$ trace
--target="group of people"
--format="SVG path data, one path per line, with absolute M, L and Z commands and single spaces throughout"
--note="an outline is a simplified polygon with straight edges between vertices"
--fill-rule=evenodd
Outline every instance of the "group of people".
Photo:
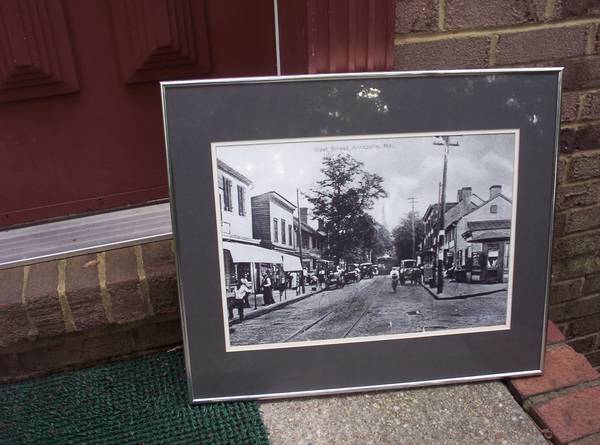
M 244 308 L 250 308 L 249 297 L 252 293 L 252 283 L 250 280 L 249 274 L 244 274 L 237 280 L 236 285 L 233 291 L 233 296 L 227 298 L 228 315 L 230 319 L 234 317 L 233 309 L 237 307 L 240 321 L 244 321 Z M 273 291 L 274 283 L 269 272 L 262 272 L 261 288 L 263 295 L 263 305 L 266 306 L 276 303 L 273 297 Z

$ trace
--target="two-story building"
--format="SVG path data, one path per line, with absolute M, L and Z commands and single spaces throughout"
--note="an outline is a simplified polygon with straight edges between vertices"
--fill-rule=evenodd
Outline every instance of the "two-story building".
M 294 213 L 296 209 L 295 205 L 276 191 L 271 191 L 251 197 L 252 229 L 253 237 L 260 241 L 261 246 L 276 251 L 276 255 L 281 257 L 281 267 L 276 269 L 274 273 L 285 271 L 298 271 L 302 269 L 299 258 L 296 254 L 294 246 Z M 259 272 L 265 271 L 268 267 L 263 267 Z

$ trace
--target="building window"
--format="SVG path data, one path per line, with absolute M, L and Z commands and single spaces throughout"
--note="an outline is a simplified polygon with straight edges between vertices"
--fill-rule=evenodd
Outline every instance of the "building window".
M 230 178 L 223 177 L 223 206 L 225 211 L 231 212 L 233 208 L 232 203 L 232 182 Z
M 246 191 L 245 187 L 238 185 L 237 188 L 238 207 L 238 211 L 240 216 L 246 216 L 245 199 Z
M 286 222 L 283 218 L 281 221 L 281 240 L 282 244 L 286 244 Z
M 490 213 L 493 214 L 497 214 L 498 212 L 498 206 L 496 205 L 491 205 L 490 208 Z
M 273 218 L 273 231 L 274 229 L 273 236 L 273 241 L 275 242 L 279 242 L 278 239 L 279 238 L 278 233 L 278 228 L 279 230 L 278 224 L 278 220 L 277 218 Z
M 290 225 L 288 225 L 288 241 L 290 246 L 292 246 L 293 242 L 293 237 L 292 226 Z

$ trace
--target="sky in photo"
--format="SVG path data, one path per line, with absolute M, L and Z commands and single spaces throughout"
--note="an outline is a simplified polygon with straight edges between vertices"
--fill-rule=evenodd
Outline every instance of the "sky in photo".
M 429 204 L 436 203 L 443 170 L 443 146 L 433 144 L 443 142 L 434 136 L 404 137 L 397 136 L 365 139 L 325 139 L 297 142 L 290 141 L 274 143 L 267 141 L 217 147 L 217 157 L 252 180 L 251 197 L 273 189 L 295 204 L 296 200 L 296 188 L 300 190 L 300 205 L 310 207 L 309 202 L 301 195 L 308 192 L 322 176 L 322 158 L 328 154 L 348 153 L 363 163 L 366 171 L 379 174 L 384 180 L 383 185 L 388 194 L 387 198 L 379 199 L 370 213 L 375 219 L 392 230 L 411 209 L 410 197 L 416 197 L 415 210 L 423 215 Z M 501 185 L 503 194 L 512 200 L 513 168 L 515 141 L 514 133 L 496 134 L 471 134 L 450 136 L 450 143 L 460 145 L 450 147 L 448 164 L 446 202 L 456 201 L 457 189 L 471 186 L 473 192 L 485 200 L 489 195 L 489 187 L 496 184 Z

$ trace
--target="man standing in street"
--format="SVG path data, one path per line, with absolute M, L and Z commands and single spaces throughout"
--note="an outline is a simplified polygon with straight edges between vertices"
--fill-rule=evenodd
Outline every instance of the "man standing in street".
M 272 295 L 272 281 L 268 273 L 264 271 L 263 276 L 262 284 L 263 290 L 263 294 L 264 306 L 269 305 L 274 303 L 275 302 Z

